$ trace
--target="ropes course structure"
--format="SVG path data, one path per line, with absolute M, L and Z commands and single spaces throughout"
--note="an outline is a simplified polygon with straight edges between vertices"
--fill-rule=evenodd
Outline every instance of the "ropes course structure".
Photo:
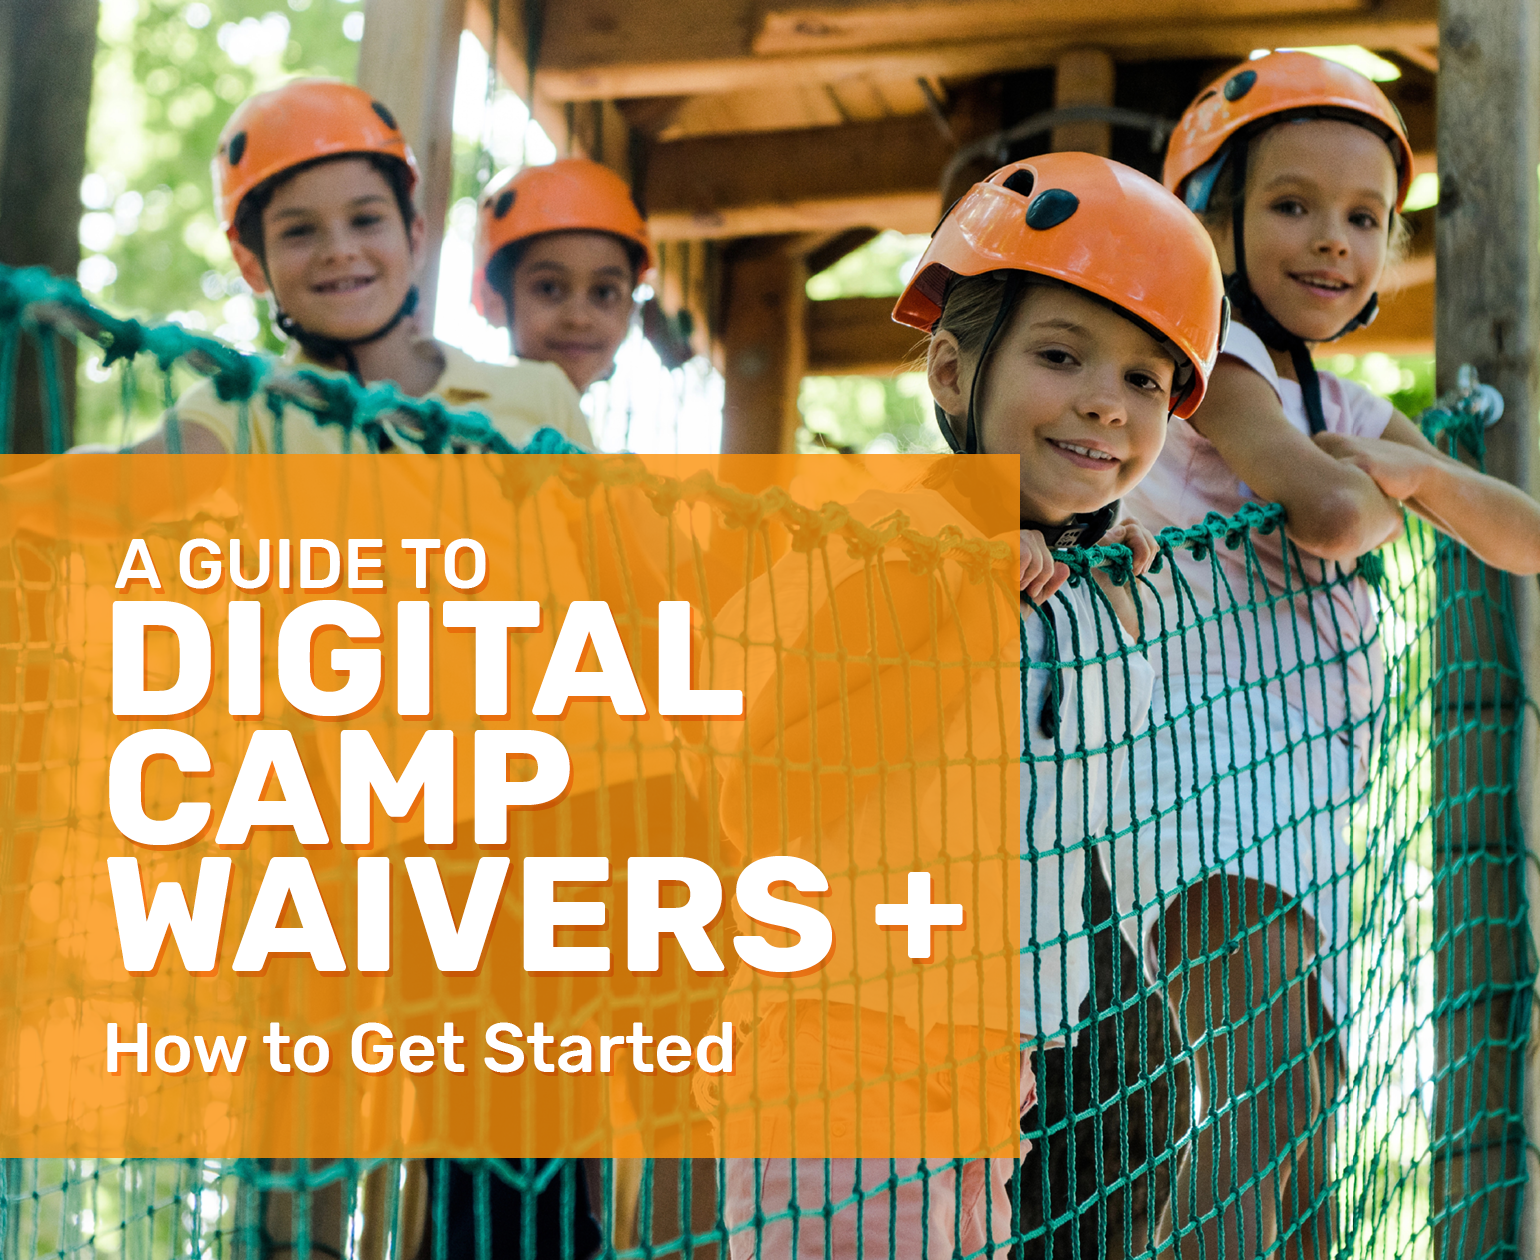
M 1482 1154 L 1489 1121 L 1522 1127 L 1520 1081 L 1486 1079 L 1480 1067 L 1493 1048 L 1527 1045 L 1532 951 L 1494 957 L 1487 928 L 1524 935 L 1523 885 L 1526 851 L 1517 823 L 1519 728 L 1480 700 L 1524 685 L 1482 646 L 1513 638 L 1513 608 L 1477 560 L 1412 517 L 1402 538 L 1349 569 L 1304 555 L 1286 541 L 1282 508 L 1258 504 L 1161 535 L 1154 573 L 1135 579 L 1123 546 L 1064 552 L 1071 588 L 1035 614 L 1051 647 L 1020 633 L 1021 730 L 998 734 L 1021 778 L 1021 1007 L 1045 1007 L 1061 992 L 1079 1002 L 1023 1037 L 1038 1096 L 1020 1120 L 1031 1149 L 1009 1167 L 1010 1218 L 957 1258 L 1184 1254 L 1223 1205 L 1271 1195 L 1277 1239 L 1241 1238 L 1242 1255 L 1377 1257 L 1481 1255 L 1479 1202 L 1495 1183 L 1523 1185 L 1522 1165 Z M 843 1212 L 886 1213 L 907 1188 L 935 1189 L 955 1239 L 964 1238 L 961 1163 L 871 1159 L 849 1189 L 839 1160 L 823 1162 L 824 1202 L 772 1199 L 756 1174 L 746 1199 L 712 1149 L 692 1146 L 689 1158 L 459 1160 L 464 1186 L 404 1159 L 34 1158 L 0 1160 L 0 1258 L 12 1260 L 85 1255 L 447 1257 L 507 1254 L 616 1257 L 776 1255 L 834 1235 Z M 668 572 L 708 574 L 701 536 L 741 535 L 738 573 L 708 575 L 708 637 L 781 662 L 826 663 L 797 631 L 795 601 L 752 603 L 754 584 L 794 570 L 809 608 L 821 571 L 865 582 L 867 617 L 885 617 L 883 564 L 944 576 L 958 600 L 1009 558 L 1004 543 L 967 538 L 896 491 L 877 508 L 839 500 L 810 504 L 781 486 L 750 492 L 709 470 L 672 478 L 627 455 L 564 463 L 537 458 L 579 453 L 550 429 L 518 449 L 481 416 L 325 371 L 288 368 L 176 326 L 116 318 L 46 271 L 0 268 L 0 451 L 9 450 L 17 355 L 25 339 L 38 348 L 49 451 L 63 453 L 70 425 L 54 365 L 62 339 L 92 341 L 123 379 L 125 430 L 142 372 L 161 373 L 169 413 L 174 369 L 211 377 L 221 399 L 341 427 L 346 451 L 483 451 L 499 457 L 504 493 L 521 502 L 553 478 L 575 506 L 575 554 L 586 558 L 625 492 L 661 521 L 696 520 Z M 99 822 L 101 802 L 77 799 L 58 769 L 95 737 L 72 727 L 73 695 L 105 644 L 64 635 L 80 573 L 118 563 L 122 547 L 14 531 L 0 551 L 0 904 L 27 908 L 0 928 L 0 990 L 77 1012 L 92 992 L 88 971 L 28 953 L 29 926 L 57 913 L 62 885 L 30 858 L 40 833 Z M 1200 849 L 1237 830 L 1261 874 L 1285 851 L 1304 873 L 1263 916 L 1263 932 L 1307 906 L 1322 932 L 1297 963 L 1301 1025 L 1243 1037 L 1257 1008 L 1213 1013 L 1229 1049 L 1188 1044 L 1169 1013 L 1182 978 L 1155 980 L 1140 945 L 1176 893 L 1208 877 L 1208 868 L 1167 864 L 1173 831 Z M 726 870 L 741 862 L 724 775 L 761 773 L 793 782 L 808 757 L 781 740 L 753 748 L 708 748 L 695 803 Z M 76 1050 L 23 1041 L 0 1049 L 2 1113 L 33 1117 L 41 1133 L 40 1083 Z M 1493 403 L 1473 384 L 1420 419 L 1429 437 L 1480 461 Z M 1272 1151 L 1265 1136 L 1307 1054 L 1331 1067 L 1302 1086 L 1313 1116 L 1299 1147 Z M 690 1004 L 686 980 L 603 999 L 631 1012 Z M 1213 1183 L 1183 1201 L 1178 1168 L 1202 1144 L 1218 1145 Z M 939 690 L 964 659 L 879 662 Z M 1136 593 L 1141 632 L 1125 634 L 1096 574 Z M 1127 721 L 1132 682 L 1142 669 L 1153 680 L 1154 714 L 1147 726 Z M 1336 680 L 1364 678 L 1367 701 L 1340 714 L 1321 699 Z M 1361 637 L 1333 622 L 1355 600 L 1374 610 Z M 1248 1092 L 1228 1087 L 1242 1053 L 1265 1084 Z M 1325 832 L 1342 836 L 1343 864 L 1322 866 Z M 889 1255 L 928 1254 L 925 1242 L 892 1235 Z M 1520 1015 L 1505 1023 L 1481 1014 L 1507 997 Z M 696 1092 L 690 1122 L 724 1121 Z M 1291 639 L 1301 621 L 1321 627 L 1318 645 Z M 845 769 L 841 791 L 866 792 L 860 772 Z M 1088 992 L 1064 980 L 1083 957 Z

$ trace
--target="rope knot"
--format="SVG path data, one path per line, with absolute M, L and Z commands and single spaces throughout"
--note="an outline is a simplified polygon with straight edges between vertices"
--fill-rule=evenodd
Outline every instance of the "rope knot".
M 1359 557 L 1356 568 L 1356 575 L 1377 589 L 1382 588 L 1386 580 L 1387 572 L 1385 561 L 1381 552 L 1375 551 Z
M 222 356 L 222 363 L 211 379 L 217 397 L 223 402 L 247 402 L 254 396 L 264 376 L 264 366 L 258 357 L 236 354 Z
M 131 361 L 145 349 L 147 331 L 144 326 L 133 320 L 124 320 L 105 330 L 104 353 L 102 363 L 104 369 L 120 361 Z M 0 308 L 0 319 L 6 318 L 6 312 Z
M 538 429 L 522 449 L 520 453 L 557 455 L 564 454 L 581 454 L 586 453 L 583 448 L 573 443 L 560 432 L 554 428 L 548 426 Z
M 1089 580 L 1097 564 L 1098 557 L 1092 555 L 1091 552 L 1100 552 L 1102 548 L 1085 549 L 1073 548 L 1053 553 L 1055 560 L 1064 563 L 1069 571 L 1068 584 L 1072 587 L 1077 587 Z
M 1115 585 L 1130 585 L 1134 581 L 1133 556 L 1131 549 L 1126 545 L 1119 543 L 1093 549 L 1096 555 L 1087 557 L 1093 567 L 1100 568 Z

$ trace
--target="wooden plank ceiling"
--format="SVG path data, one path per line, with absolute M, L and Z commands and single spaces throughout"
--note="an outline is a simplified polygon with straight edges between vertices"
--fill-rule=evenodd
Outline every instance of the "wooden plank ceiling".
M 1384 86 L 1405 114 L 1422 170 L 1433 168 L 1438 0 L 1043 0 L 545 0 L 535 73 L 535 114 L 559 145 L 591 153 L 631 178 L 659 240 L 682 243 L 780 236 L 810 249 L 856 227 L 928 232 L 941 211 L 943 169 L 959 147 L 1052 105 L 1053 67 L 1068 50 L 1092 47 L 1110 54 L 1116 68 L 1116 105 L 1173 118 L 1205 78 L 1260 47 L 1360 44 L 1394 59 L 1404 76 Z M 527 76 L 525 16 L 540 10 L 539 0 L 469 0 L 467 24 L 487 44 L 496 2 L 500 69 L 521 91 Z M 846 362 L 865 319 L 874 345 L 897 345 L 891 336 L 878 340 L 874 303 L 809 316 L 809 363 Z M 1418 263 L 1403 290 L 1407 314 L 1394 320 L 1396 351 L 1432 343 L 1415 329 L 1431 309 L 1431 267 Z M 854 370 L 880 370 L 887 359 L 878 351 L 847 363 Z M 1417 255 L 1431 253 L 1431 226 L 1413 242 Z M 1159 154 L 1135 149 L 1132 159 L 1154 170 Z M 1376 348 L 1372 332 L 1354 348 Z

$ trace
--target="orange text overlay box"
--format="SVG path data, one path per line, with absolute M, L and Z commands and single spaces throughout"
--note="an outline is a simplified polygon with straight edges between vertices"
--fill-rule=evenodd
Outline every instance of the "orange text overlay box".
M 10 807 L 0 838 L 0 1150 L 13 1156 L 1009 1156 L 1018 1148 L 1021 695 L 1015 466 L 995 457 L 359 456 L 83 457 L 0 464 L 0 523 L 14 540 L 0 558 L 0 779 Z

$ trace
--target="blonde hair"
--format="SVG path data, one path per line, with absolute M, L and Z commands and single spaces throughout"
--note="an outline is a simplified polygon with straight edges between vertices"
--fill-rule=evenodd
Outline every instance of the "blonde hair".
M 974 276 L 958 277 L 949 286 L 944 300 L 942 314 L 934 330 L 950 332 L 955 338 L 962 353 L 972 356 L 979 353 L 991 327 L 1000 313 L 1008 271 L 993 271 Z M 1017 292 L 1017 303 L 1028 291 L 1029 285 L 1021 285 Z M 1002 323 L 1001 332 L 1006 330 Z

